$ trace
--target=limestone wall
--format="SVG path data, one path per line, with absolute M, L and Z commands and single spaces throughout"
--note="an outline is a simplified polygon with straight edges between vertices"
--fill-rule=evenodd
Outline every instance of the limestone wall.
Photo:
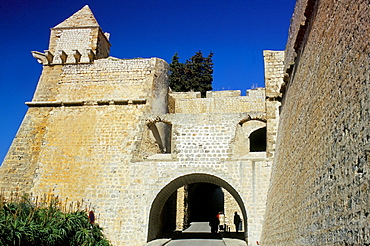
M 132 142 L 136 137 L 140 128 L 136 125 L 143 120 L 145 114 L 166 113 L 166 97 L 157 97 L 158 94 L 167 94 L 167 81 L 159 78 L 166 74 L 167 64 L 159 59 L 146 59 L 126 61 L 117 61 L 109 59 L 103 59 L 93 64 L 61 66 L 45 66 L 32 102 L 27 103 L 30 107 L 3 163 L 1 179 L 2 187 L 9 187 L 8 192 L 18 187 L 20 192 L 27 192 L 34 184 L 31 179 L 42 179 L 44 174 L 48 177 L 57 171 L 56 178 L 66 175 L 66 180 L 62 182 L 69 182 L 70 168 L 84 169 L 85 164 L 87 173 L 94 169 L 89 163 L 90 161 L 98 165 L 122 158 L 111 153 L 129 154 L 132 150 Z M 38 191 L 45 192 L 55 188 L 48 186 L 43 188 L 38 187 Z M 80 173 L 76 173 L 84 183 L 84 177 Z M 153 108 L 154 104 L 162 104 L 162 107 Z M 165 86 L 157 85 L 164 82 Z M 132 84 L 132 79 L 138 82 Z M 27 169 L 27 176 L 23 171 Z M 47 169 L 53 167 L 53 171 Z M 40 169 L 40 173 L 34 172 Z M 19 182 L 26 178 L 25 182 Z M 133 84 L 138 84 L 137 88 Z M 153 90 L 154 86 L 158 90 Z M 79 162 L 72 165 L 75 161 Z
M 295 6 L 293 15 L 291 19 L 291 24 L 289 28 L 288 40 L 287 41 L 286 48 L 285 53 L 286 51 L 284 66 L 285 64 L 284 71 L 288 69 L 290 65 L 294 64 L 294 61 L 297 55 L 297 51 L 303 39 L 305 34 L 305 30 L 308 26 L 308 17 L 309 10 L 306 15 L 306 7 L 311 6 L 315 1 L 303 0 L 297 0 Z
M 118 101 L 129 100 L 142 99 L 153 100 L 151 94 L 154 93 L 153 87 L 156 86 L 157 77 L 167 73 L 167 64 L 162 60 L 156 58 L 148 59 L 140 59 L 122 60 L 114 58 L 98 59 L 93 64 L 79 64 L 60 66 L 45 66 L 32 102 L 52 101 L 59 102 L 87 102 L 89 101 L 103 104 Z M 165 101 L 165 96 L 161 96 L 160 100 Z M 166 96 L 167 88 L 163 89 Z M 163 85 L 166 86 L 166 81 Z
M 225 204 L 227 223 L 234 230 L 232 218 L 234 212 L 238 211 L 245 223 L 243 227 L 249 242 L 259 240 L 265 208 L 265 201 L 269 182 L 271 167 L 266 164 L 266 152 L 251 152 L 247 149 L 242 152 L 236 152 L 235 148 L 242 146 L 242 142 L 247 143 L 249 134 L 257 128 L 263 127 L 266 123 L 254 120 L 247 121 L 242 127 L 239 123 L 249 115 L 245 113 L 206 113 L 202 114 L 180 113 L 161 116 L 162 120 L 172 124 L 172 139 L 173 149 L 171 154 L 151 156 L 137 163 L 135 167 L 150 165 L 151 180 L 155 185 L 160 184 L 161 189 L 178 178 L 189 175 L 207 174 L 210 178 L 198 180 L 198 182 L 212 182 L 215 177 L 222 179 L 227 182 L 237 191 L 242 203 L 238 203 L 235 192 L 231 192 L 229 185 L 215 183 L 228 191 L 225 198 Z M 245 125 L 250 121 L 249 128 Z
M 297 30 L 290 34 L 287 50 L 288 54 L 297 53 L 294 65 L 286 81 L 287 85 L 282 104 L 275 157 L 262 238 L 263 245 L 366 245 L 370 244 L 369 229 L 369 147 L 370 129 L 369 125 L 370 93 L 370 69 L 370 48 L 368 38 L 370 34 L 369 17 L 370 6 L 368 1 L 344 1 L 322 0 L 320 1 L 298 1 L 293 20 L 291 30 Z M 297 18 L 302 12 L 308 19 L 302 23 L 301 18 Z
M 200 92 L 171 92 L 169 100 L 170 104 L 169 107 L 171 113 L 207 113 L 230 112 L 265 112 L 265 88 L 257 88 L 259 89 L 247 90 L 247 96 L 240 96 L 240 91 L 208 91 L 205 98 L 200 98 Z
M 141 105 L 128 104 L 130 105 L 109 105 L 54 107 L 31 107 L 27 117 L 44 120 L 43 125 L 32 120 L 33 124 L 44 127 L 43 135 L 39 139 L 37 148 L 36 143 L 24 143 L 25 140 L 17 136 L 16 140 L 38 152 L 26 152 L 34 157 L 37 165 L 30 180 L 32 185 L 31 191 L 35 194 L 51 193 L 57 195 L 64 201 L 75 201 L 83 199 L 85 203 L 90 205 L 97 216 L 97 222 L 104 227 L 104 232 L 114 245 L 144 245 L 148 237 L 157 227 L 150 227 L 150 223 L 159 223 L 161 219 L 155 220 L 149 216 L 152 209 L 161 211 L 162 207 L 157 208 L 154 201 L 167 186 L 177 179 L 193 175 L 205 174 L 207 178 L 185 179 L 182 184 L 174 187 L 172 191 L 192 182 L 207 182 L 214 183 L 228 190 L 226 202 L 227 223 L 233 228 L 231 217 L 234 211 L 239 211 L 245 223 L 243 227 L 247 232 L 246 236 L 251 241 L 259 240 L 265 205 L 270 169 L 266 164 L 264 152 L 237 155 L 233 152 L 235 137 L 238 133 L 239 123 L 247 114 L 181 114 L 162 116 L 173 124 L 173 154 L 152 156 L 141 161 L 132 161 L 132 152 L 135 147 L 135 138 L 138 142 L 146 122 L 141 120 L 143 113 Z M 11 185 L 24 184 L 23 170 L 17 170 L 18 180 L 12 180 Z M 2 172 L 14 167 L 4 161 Z M 16 153 L 11 150 L 8 155 L 15 157 Z M 247 133 L 240 138 L 248 141 Z M 2 173 L 1 177 L 7 177 L 10 173 Z M 250 127 L 246 132 L 252 131 L 255 127 Z M 26 167 L 31 162 L 26 162 L 22 167 Z M 260 127 L 260 123 L 255 122 L 256 127 Z M 223 180 L 220 184 L 214 180 Z
M 264 90 L 260 89 L 251 91 L 249 96 L 236 98 L 237 102 L 246 98 L 249 105 L 254 100 L 259 100 L 260 106 L 252 112 L 232 112 L 227 108 L 220 108 L 226 112 L 194 113 L 166 114 L 167 96 L 167 64 L 159 59 L 145 59 L 121 60 L 107 58 L 96 60 L 90 64 L 84 64 L 45 66 L 32 102 L 27 103 L 30 107 L 0 170 L 1 186 L 8 191 L 29 192 L 41 196 L 46 193 L 57 195 L 65 202 L 82 200 L 91 206 L 97 216 L 97 222 L 105 229 L 105 233 L 114 245 L 141 245 L 157 236 L 159 226 L 162 220 L 156 217 L 162 210 L 167 197 L 161 199 L 160 193 L 175 180 L 188 176 L 201 177 L 193 180 L 185 178 L 182 184 L 174 188 L 169 194 L 184 185 L 196 182 L 210 182 L 225 188 L 235 200 L 227 204 L 228 211 L 239 211 L 245 222 L 246 239 L 257 240 L 260 236 L 270 170 L 266 162 L 265 152 L 250 153 L 248 146 L 250 133 L 265 126 L 263 100 Z M 138 155 L 138 150 L 155 148 L 155 141 L 150 139 L 151 130 L 147 122 L 154 124 L 165 122 L 172 125 L 172 146 L 170 154 Z M 233 102 L 233 92 L 213 92 L 209 99 Z M 147 131 L 149 139 L 145 139 Z
M 156 217 L 162 210 L 168 196 L 161 198 L 161 193 L 169 186 L 168 195 L 185 185 L 197 182 L 209 182 L 223 187 L 227 192 L 226 204 L 228 224 L 233 230 L 232 213 L 237 210 L 243 218 L 245 235 L 249 241 L 257 241 L 260 236 L 271 167 L 266 162 L 266 152 L 249 152 L 249 137 L 252 132 L 266 126 L 264 107 L 263 103 L 264 89 L 253 90 L 245 97 L 236 96 L 236 103 L 245 100 L 250 106 L 255 99 L 259 101 L 253 112 L 230 112 L 229 108 L 219 108 L 226 111 L 203 113 L 184 113 L 166 114 L 167 97 L 163 96 L 167 92 L 166 63 L 159 59 L 145 59 L 123 60 L 108 58 L 96 60 L 90 64 L 45 66 L 32 102 L 27 103 L 30 107 L 15 139 L 0 170 L 1 184 L 8 191 L 31 192 L 35 195 L 42 195 L 46 193 L 57 195 L 65 202 L 84 200 L 94 211 L 97 216 L 97 221 L 104 229 L 105 233 L 114 245 L 143 245 L 147 241 L 157 237 L 162 219 Z M 171 154 L 156 154 L 158 149 L 153 151 L 152 155 L 140 155 L 139 151 L 157 148 L 151 136 L 152 132 L 147 122 L 154 124 L 166 122 L 172 126 L 172 134 L 164 138 L 172 138 Z M 235 92 L 211 92 L 209 99 L 233 102 Z M 182 180 L 181 185 L 171 187 L 174 180 Z
M 269 164 L 271 164 L 273 160 L 275 151 L 277 130 L 278 130 L 279 114 L 279 108 L 281 104 L 280 102 L 282 97 L 281 88 L 284 83 L 283 81 L 284 75 L 284 67 L 285 51 L 274 51 L 266 50 L 263 52 L 264 56 L 264 66 L 266 93 L 266 106 L 267 140 L 267 156 Z

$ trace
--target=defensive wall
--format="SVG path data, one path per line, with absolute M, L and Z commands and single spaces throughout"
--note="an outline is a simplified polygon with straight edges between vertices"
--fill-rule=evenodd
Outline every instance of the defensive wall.
M 284 52 L 265 51 L 266 87 L 247 91 L 247 96 L 240 96 L 240 91 L 207 92 L 207 98 L 201 98 L 199 93 L 181 93 L 169 92 L 167 76 L 169 64 L 158 58 L 119 59 L 109 56 L 109 34 L 103 33 L 89 7 L 85 7 L 51 30 L 49 49 L 42 52 L 33 52 L 34 57 L 43 65 L 43 70 L 32 101 L 25 103 L 30 106 L 0 169 L 0 185 L 6 196 L 12 192 L 30 193 L 34 196 L 55 195 L 65 203 L 82 200 L 91 207 L 109 240 L 115 245 L 143 245 L 148 241 L 163 236 L 167 229 L 181 229 L 187 226 L 188 205 L 186 199 L 187 187 L 200 183 L 213 184 L 220 187 L 224 196 L 225 222 L 232 227 L 232 215 L 236 210 L 243 218 L 243 231 L 247 241 L 254 242 L 260 239 L 272 161 L 275 148 L 279 101 L 279 86 L 282 82 Z
M 369 125 L 370 93 L 370 47 L 369 43 L 370 29 L 370 1 L 298 0 L 292 20 L 286 51 L 285 65 L 286 73 L 281 91 L 283 94 L 277 142 L 262 237 L 262 245 L 370 245 L 369 216 L 369 177 L 370 129 Z

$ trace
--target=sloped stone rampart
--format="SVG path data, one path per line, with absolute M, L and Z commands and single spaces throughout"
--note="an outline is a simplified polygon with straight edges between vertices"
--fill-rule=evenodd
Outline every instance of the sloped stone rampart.
M 272 177 L 267 203 L 267 210 L 263 230 L 262 241 L 263 245 L 366 245 L 370 244 L 369 229 L 369 178 L 370 100 L 370 69 L 370 48 L 368 38 L 370 34 L 369 1 L 344 1 L 322 0 L 320 1 L 307 1 L 306 5 L 299 5 L 302 1 L 298 1 L 297 13 L 305 13 L 309 18 L 302 37 L 292 72 L 283 98 Z M 300 18 L 293 18 L 292 29 L 296 29 L 301 25 Z M 290 44 L 297 36 L 290 36 Z M 289 45 L 288 52 L 292 52 L 293 46 Z

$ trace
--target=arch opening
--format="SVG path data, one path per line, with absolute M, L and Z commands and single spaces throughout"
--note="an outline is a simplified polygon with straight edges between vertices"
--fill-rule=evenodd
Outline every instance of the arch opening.
M 224 211 L 225 198 L 223 190 L 227 191 L 235 201 L 243 219 L 244 239 L 247 241 L 248 230 L 247 225 L 247 213 L 243 202 L 237 191 L 229 184 L 225 181 L 215 176 L 207 174 L 191 174 L 179 177 L 167 184 L 157 195 L 152 204 L 149 217 L 148 236 L 147 240 L 150 241 L 158 238 L 167 237 L 173 233 L 176 228 L 176 222 L 178 226 L 178 218 L 179 200 L 179 195 L 181 200 L 182 199 L 178 189 L 185 189 L 185 197 L 182 197 L 187 201 L 184 206 L 179 209 L 183 210 L 182 219 L 184 230 L 191 222 L 202 221 L 209 221 L 210 216 Z
M 224 211 L 224 195 L 222 189 L 218 186 L 213 184 L 207 183 L 194 183 L 188 185 L 187 191 L 188 197 L 188 221 L 186 221 L 187 226 L 192 222 L 200 222 L 209 221 L 218 213 Z
M 249 138 L 250 142 L 250 152 L 262 152 L 266 151 L 266 143 L 267 145 L 266 138 L 266 127 L 265 127 L 258 129 L 250 134 Z

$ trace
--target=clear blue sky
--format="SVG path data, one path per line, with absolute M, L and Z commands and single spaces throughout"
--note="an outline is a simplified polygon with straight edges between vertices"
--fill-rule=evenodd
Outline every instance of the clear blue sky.
M 243 96 L 248 88 L 264 86 L 263 63 L 263 50 L 284 50 L 288 34 L 288 29 L 296 0 L 130 0 L 111 0 L 102 1 L 94 0 L 1 0 L 0 4 L 1 52 L 0 75 L 0 162 L 1 164 L 28 108 L 23 102 L 31 101 L 43 66 L 31 56 L 31 51 L 45 51 L 48 47 L 50 29 L 69 17 L 88 3 L 104 32 L 110 32 L 111 56 L 119 58 L 158 57 L 170 62 L 174 53 L 178 52 L 181 61 L 183 62 L 200 50 L 207 56 L 210 51 L 214 52 L 214 79 L 213 86 L 214 90 L 242 90 Z

